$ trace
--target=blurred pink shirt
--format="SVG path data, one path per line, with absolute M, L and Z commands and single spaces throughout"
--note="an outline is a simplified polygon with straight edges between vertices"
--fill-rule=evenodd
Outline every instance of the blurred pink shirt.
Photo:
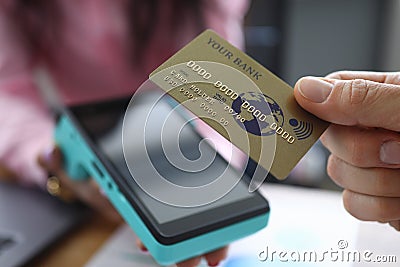
M 167 1 L 160 1 L 160 17 L 148 46 L 143 52 L 143 64 L 136 66 L 131 63 L 129 55 L 128 30 L 124 7 L 125 0 L 84 0 L 80 1 L 58 0 L 63 13 L 63 24 L 60 30 L 60 42 L 48 49 L 46 57 L 52 60 L 43 62 L 56 84 L 60 100 L 67 105 L 132 94 L 137 87 L 146 79 L 151 71 L 194 37 L 194 28 L 190 21 L 183 21 L 179 29 L 172 29 L 171 21 L 173 17 L 179 15 L 174 13 Z M 54 123 L 35 83 L 33 70 L 38 62 L 33 61 L 37 55 L 31 54 L 21 39 L 20 34 L 9 17 L 8 6 L 16 0 L 0 0 L 0 163 L 14 171 L 22 182 L 44 186 L 46 175 L 37 163 L 38 155 L 53 146 L 53 133 Z M 243 48 L 242 20 L 248 7 L 248 0 L 204 0 L 204 19 L 206 27 L 213 29 L 239 48 Z M 179 39 L 172 40 L 168 34 L 172 31 L 179 31 Z M 223 137 L 216 137 L 218 142 Z

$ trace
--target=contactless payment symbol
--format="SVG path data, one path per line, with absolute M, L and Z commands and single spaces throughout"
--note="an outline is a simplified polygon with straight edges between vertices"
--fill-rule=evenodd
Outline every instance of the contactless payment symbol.
M 311 123 L 302 121 L 298 121 L 297 119 L 293 118 L 289 120 L 289 124 L 293 127 L 293 130 L 298 140 L 302 140 L 307 138 L 310 137 L 313 131 L 313 126 Z

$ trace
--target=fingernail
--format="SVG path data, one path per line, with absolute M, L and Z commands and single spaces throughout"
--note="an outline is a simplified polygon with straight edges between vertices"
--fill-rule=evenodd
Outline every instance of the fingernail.
M 301 79 L 298 88 L 302 96 L 313 102 L 317 103 L 321 103 L 325 101 L 331 93 L 333 86 L 332 84 L 325 81 L 321 79 L 313 77 L 306 77 Z
M 55 154 L 55 149 L 53 146 L 48 148 L 43 152 L 42 156 L 43 160 L 48 164 L 51 164 L 53 162 L 54 152 Z
M 141 251 L 144 252 L 148 252 L 148 251 L 146 247 L 141 247 Z
M 213 263 L 209 263 L 207 264 L 211 267 L 215 267 L 219 265 L 219 262 L 215 262 Z
M 400 142 L 396 141 L 389 141 L 382 144 L 380 152 L 380 158 L 382 162 L 389 164 L 400 164 Z

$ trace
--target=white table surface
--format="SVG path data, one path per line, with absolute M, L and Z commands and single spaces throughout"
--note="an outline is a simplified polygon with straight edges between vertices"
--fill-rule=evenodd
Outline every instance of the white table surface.
M 253 235 L 233 243 L 230 247 L 228 258 L 220 266 L 228 267 L 287 266 L 400 266 L 400 234 L 387 225 L 370 222 L 361 222 L 352 217 L 344 210 L 340 193 L 315 189 L 310 189 L 281 185 L 267 184 L 260 189 L 263 195 L 270 201 L 271 213 L 269 225 L 264 229 Z M 150 256 L 136 249 L 134 233 L 126 226 L 122 226 L 114 235 L 92 259 L 86 267 L 104 267 L 113 266 L 126 267 L 130 266 L 141 267 L 150 267 L 157 266 Z M 373 262 L 378 255 L 396 257 L 397 263 L 381 263 Z M 268 248 L 269 256 L 266 261 L 260 261 L 260 253 Z M 309 261 L 308 256 L 313 253 L 318 257 L 317 262 Z M 360 255 L 360 262 L 352 262 L 355 254 Z M 298 262 L 294 262 L 290 255 L 296 258 L 299 254 L 302 259 Z M 273 251 L 276 251 L 272 260 L 271 256 Z M 204 261 L 201 266 L 208 266 Z M 261 256 L 265 259 L 265 252 Z M 302 258 L 306 254 L 306 261 Z M 346 259 L 350 256 L 350 261 Z M 370 262 L 366 262 L 369 258 Z

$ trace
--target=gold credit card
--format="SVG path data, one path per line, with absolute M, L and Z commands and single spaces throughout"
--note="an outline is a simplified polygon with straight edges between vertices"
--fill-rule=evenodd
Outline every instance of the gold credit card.
M 214 129 L 278 179 L 285 179 L 290 172 L 328 126 L 327 122 L 321 120 L 302 109 L 295 100 L 292 88 L 246 54 L 235 47 L 211 30 L 206 30 L 165 62 L 150 74 L 150 80 Z M 252 191 L 259 186 L 262 180 L 253 185 Z

